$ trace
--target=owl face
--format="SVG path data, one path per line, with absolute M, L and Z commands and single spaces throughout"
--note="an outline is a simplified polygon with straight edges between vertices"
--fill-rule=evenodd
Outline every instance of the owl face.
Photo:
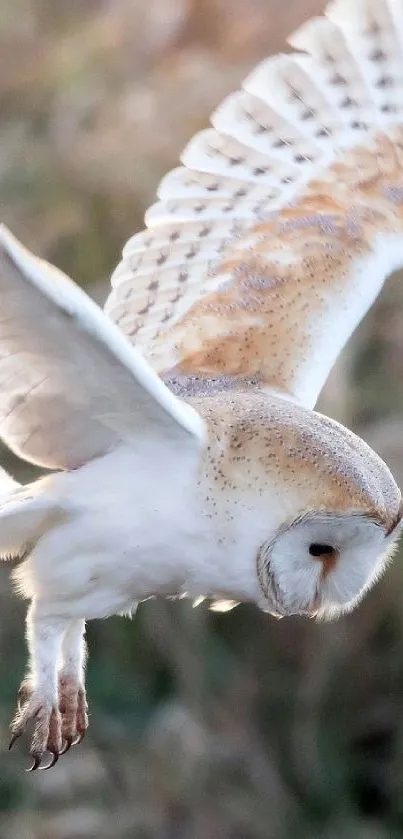
M 323 512 L 310 512 L 281 527 L 273 539 L 262 546 L 259 552 L 257 566 L 259 579 L 266 603 L 266 609 L 279 616 L 301 614 L 324 619 L 329 619 L 351 610 L 381 574 L 393 552 L 401 527 L 401 522 L 395 526 L 391 533 L 387 533 L 380 523 L 360 513 L 338 514 Z
M 259 479 L 260 486 L 265 483 L 266 491 L 262 496 L 259 522 L 270 520 L 271 528 L 265 541 L 261 540 L 257 552 L 257 569 L 260 587 L 264 597 L 262 607 L 278 615 L 305 614 L 322 618 L 330 618 L 351 610 L 380 575 L 393 551 L 400 528 L 403 511 L 401 494 L 387 466 L 363 440 L 337 423 L 313 411 L 308 412 L 299 406 L 273 400 L 271 404 L 271 418 L 262 416 L 265 423 L 265 456 L 260 459 L 265 473 Z M 259 447 L 263 435 L 260 428 L 246 451 L 252 462 L 252 446 Z M 256 497 L 254 507 L 259 503 Z

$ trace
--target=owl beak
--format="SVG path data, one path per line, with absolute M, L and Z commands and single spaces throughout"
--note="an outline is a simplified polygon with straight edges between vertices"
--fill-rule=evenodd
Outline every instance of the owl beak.
M 402 525 L 403 515 L 403 499 L 402 497 L 399 507 L 398 512 L 396 517 L 393 521 L 392 524 L 386 532 L 386 537 L 392 535 L 394 531 Z

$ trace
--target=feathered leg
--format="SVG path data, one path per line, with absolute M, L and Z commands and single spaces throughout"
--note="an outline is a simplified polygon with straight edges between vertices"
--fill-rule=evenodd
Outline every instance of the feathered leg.
M 58 682 L 58 664 L 60 660 L 62 641 L 66 628 L 66 620 L 59 617 L 52 616 L 47 603 L 33 601 L 27 613 L 27 636 L 29 651 L 29 674 L 22 684 L 19 692 L 18 709 L 15 717 L 11 724 L 12 737 L 10 748 L 18 737 L 23 734 L 28 723 L 33 719 L 34 727 L 30 751 L 34 761 L 31 770 L 38 769 L 45 751 L 51 752 L 53 757 L 50 765 L 54 765 L 60 753 L 62 745 L 62 736 L 61 715 L 59 709 Z

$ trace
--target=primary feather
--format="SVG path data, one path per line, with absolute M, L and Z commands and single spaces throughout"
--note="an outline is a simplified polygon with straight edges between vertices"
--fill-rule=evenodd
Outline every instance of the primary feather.
M 403 217 L 403 8 L 399 0 L 336 0 L 328 6 L 324 16 L 310 20 L 288 39 L 299 52 L 267 59 L 245 80 L 242 90 L 228 97 L 211 117 L 212 127 L 196 135 L 182 154 L 183 166 L 170 172 L 159 185 L 159 200 L 145 215 L 149 230 L 131 238 L 112 280 L 113 289 L 106 303 L 106 311 L 144 352 L 160 373 L 176 372 L 191 375 L 257 377 L 264 385 L 312 407 L 339 351 L 380 290 L 385 276 L 403 263 L 402 227 Z

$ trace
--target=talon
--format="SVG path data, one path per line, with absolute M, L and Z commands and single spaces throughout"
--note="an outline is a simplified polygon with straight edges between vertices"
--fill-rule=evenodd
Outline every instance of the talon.
M 54 767 L 57 762 L 59 758 L 60 753 L 56 752 L 52 752 L 52 758 L 49 764 L 40 767 L 41 771 L 45 771 Z
M 13 746 L 16 741 L 21 735 L 20 733 L 13 733 L 8 748 L 8 750 L 11 750 Z
M 33 756 L 34 761 L 31 767 L 24 771 L 28 772 L 32 772 L 37 770 L 40 765 L 41 761 L 41 756 Z
M 73 737 L 69 736 L 65 738 L 62 748 L 59 753 L 59 756 L 63 755 L 67 753 L 71 747 L 73 743 Z
M 84 730 L 80 732 L 74 741 L 73 740 L 71 744 L 72 746 L 76 746 L 78 745 L 83 741 L 85 734 L 85 730 Z

